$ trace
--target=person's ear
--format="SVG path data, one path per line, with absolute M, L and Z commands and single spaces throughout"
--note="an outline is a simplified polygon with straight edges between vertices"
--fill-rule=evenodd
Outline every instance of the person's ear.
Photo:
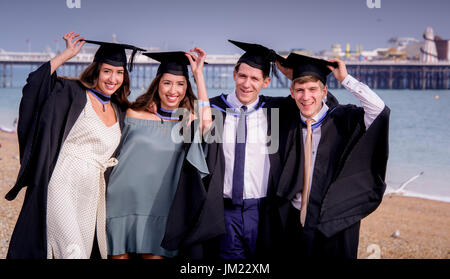
M 266 77 L 263 82 L 263 87 L 261 88 L 267 88 L 269 85 L 271 80 L 270 77 Z
M 324 91 L 323 94 L 322 99 L 326 98 L 328 91 L 328 87 L 329 86 L 325 85 L 323 91 Z

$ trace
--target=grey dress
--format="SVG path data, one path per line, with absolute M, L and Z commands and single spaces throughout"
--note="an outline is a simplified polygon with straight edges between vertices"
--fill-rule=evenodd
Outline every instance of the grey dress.
M 160 245 L 164 235 L 168 213 L 176 190 L 183 161 L 185 158 L 195 165 L 203 173 L 208 174 L 206 162 L 200 143 L 192 143 L 186 156 L 182 143 L 176 143 L 171 136 L 172 130 L 179 121 L 164 121 L 146 120 L 126 117 L 122 135 L 120 155 L 118 157 L 118 164 L 112 171 L 106 193 L 106 210 L 107 216 L 106 227 L 108 242 L 108 255 L 118 255 L 126 253 L 136 253 L 140 254 L 147 253 L 168 257 L 173 257 L 177 255 L 177 251 L 170 251 L 163 249 Z

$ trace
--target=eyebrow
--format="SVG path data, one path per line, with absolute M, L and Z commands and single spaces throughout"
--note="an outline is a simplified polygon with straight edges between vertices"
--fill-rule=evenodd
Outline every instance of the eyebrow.
M 313 86 L 305 88 L 300 87 L 293 89 L 296 91 L 303 91 L 307 89 L 311 90 L 316 89 L 320 88 L 318 87 L 320 86 Z
M 177 81 L 173 81 L 165 79 L 163 79 L 162 82 L 173 82 L 180 83 L 184 83 L 187 82 L 183 80 Z
M 238 75 L 244 76 L 255 79 L 260 79 L 262 78 L 257 76 L 251 75 L 250 75 L 243 73 L 238 72 Z
M 108 70 L 113 71 L 113 69 L 108 67 L 103 67 L 102 70 Z M 117 71 L 119 72 L 124 72 L 124 69 L 120 69 L 120 70 Z

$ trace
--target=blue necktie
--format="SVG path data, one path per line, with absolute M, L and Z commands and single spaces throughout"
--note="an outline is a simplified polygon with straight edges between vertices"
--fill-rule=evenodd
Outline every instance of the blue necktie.
M 234 167 L 233 174 L 232 197 L 232 205 L 242 205 L 243 201 L 244 176 L 245 158 L 245 150 L 247 134 L 246 119 L 246 115 L 247 107 L 242 105 L 241 109 L 236 136 L 235 149 Z

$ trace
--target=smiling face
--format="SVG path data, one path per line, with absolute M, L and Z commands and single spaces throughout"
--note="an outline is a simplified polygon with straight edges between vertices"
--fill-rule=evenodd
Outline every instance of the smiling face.
M 322 106 L 322 100 L 326 95 L 328 91 L 328 86 L 323 86 L 322 82 L 314 78 L 312 78 L 307 81 L 303 82 L 303 81 L 294 80 L 290 89 L 291 96 L 295 101 L 302 114 L 305 118 L 311 118 L 317 114 L 321 110 Z
M 270 77 L 264 77 L 262 70 L 252 67 L 245 63 L 241 63 L 236 71 L 234 69 L 233 76 L 235 83 L 236 91 L 236 95 L 239 100 L 243 105 L 247 105 L 252 103 L 256 100 L 261 89 L 265 88 L 269 85 L 270 81 Z
M 181 102 L 184 98 L 186 93 L 187 87 L 187 81 L 184 76 L 176 75 L 168 73 L 164 73 L 161 78 L 159 82 L 158 88 L 158 92 L 161 102 L 161 108 L 168 110 L 174 110 L 178 108 Z
M 124 79 L 124 73 L 125 71 L 123 66 L 114 66 L 104 63 L 100 67 L 98 80 L 97 85 L 95 89 L 101 92 L 106 95 L 111 95 L 119 89 L 123 83 Z

